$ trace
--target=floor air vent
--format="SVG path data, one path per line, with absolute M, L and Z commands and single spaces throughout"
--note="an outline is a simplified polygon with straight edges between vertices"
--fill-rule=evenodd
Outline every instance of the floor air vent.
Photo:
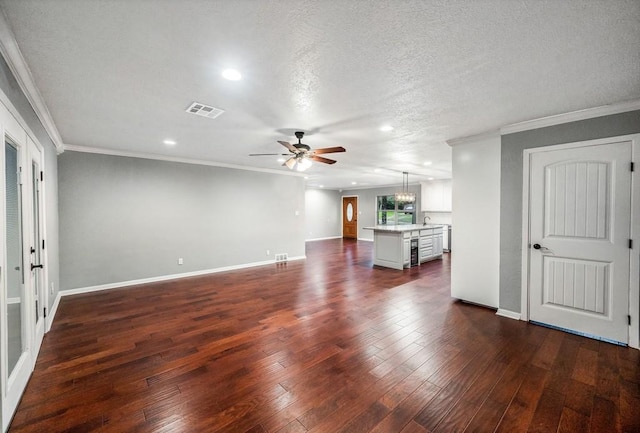
M 224 113 L 225 111 L 221 109 L 210 106 L 201 103 L 193 102 L 186 110 L 186 112 L 194 114 L 200 116 L 209 118 L 214 119 Z
M 275 262 L 278 263 L 287 262 L 288 260 L 288 254 L 286 253 L 283 253 L 279 254 L 275 254 Z

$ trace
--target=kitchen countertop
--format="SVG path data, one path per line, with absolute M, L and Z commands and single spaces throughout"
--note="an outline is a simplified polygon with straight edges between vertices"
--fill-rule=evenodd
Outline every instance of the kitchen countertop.
M 372 227 L 365 227 L 362 229 L 371 230 L 385 232 L 401 232 L 418 230 L 436 228 L 441 228 L 444 226 L 440 224 L 427 224 L 425 225 L 421 224 L 410 224 L 405 225 L 380 225 Z

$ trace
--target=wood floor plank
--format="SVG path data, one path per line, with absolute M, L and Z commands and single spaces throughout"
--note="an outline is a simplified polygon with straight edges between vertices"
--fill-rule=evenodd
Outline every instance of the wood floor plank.
M 496 431 L 502 433 L 511 433 L 526 432 L 528 429 L 535 410 L 547 382 L 549 376 L 549 372 L 543 368 L 532 365 L 527 372 L 525 378 L 517 392 L 514 398 L 509 405 Z
M 528 433 L 540 433 L 553 432 L 557 430 L 564 406 L 564 402 L 565 396 L 553 390 L 546 388 L 540 398 L 528 429 Z
M 590 420 L 590 432 L 611 432 L 613 433 L 621 431 L 618 410 L 614 402 L 596 395 L 594 401 L 593 409 Z
M 307 243 L 306 260 L 64 297 L 50 332 L 45 336 L 34 371 L 8 431 L 12 432 L 253 432 L 351 432 L 402 433 L 525 431 L 569 431 L 588 427 L 588 432 L 637 432 L 640 427 L 640 355 L 636 351 L 497 316 L 494 311 L 450 298 L 450 256 L 401 271 L 372 267 L 372 243 L 338 239 Z
M 440 388 L 427 381 L 423 381 L 414 392 L 410 394 L 397 405 L 396 405 L 391 413 L 390 413 L 371 430 L 372 433 L 381 433 L 401 431 L 406 425 L 410 423 L 417 413 L 431 401 L 441 390 Z
M 559 433 L 567 433 L 584 432 L 588 432 L 590 427 L 589 424 L 589 417 L 586 416 L 567 407 L 565 407 L 562 412 L 557 431 Z

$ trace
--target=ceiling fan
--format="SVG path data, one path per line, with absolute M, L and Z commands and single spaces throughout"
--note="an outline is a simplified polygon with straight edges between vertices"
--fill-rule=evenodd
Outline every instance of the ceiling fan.
M 248 156 L 280 155 L 285 156 L 290 156 L 282 165 L 292 169 L 296 168 L 299 171 L 303 171 L 311 166 L 311 161 L 314 161 L 329 164 L 333 164 L 337 161 L 331 159 L 319 156 L 317 155 L 331 153 L 343 152 L 347 151 L 342 146 L 316 149 L 312 149 L 307 145 L 302 143 L 301 140 L 304 135 L 304 131 L 296 131 L 295 135 L 298 140 L 298 143 L 291 144 L 284 141 L 278 141 L 280 144 L 288 149 L 290 153 L 276 154 L 278 153 L 266 154 L 251 154 Z

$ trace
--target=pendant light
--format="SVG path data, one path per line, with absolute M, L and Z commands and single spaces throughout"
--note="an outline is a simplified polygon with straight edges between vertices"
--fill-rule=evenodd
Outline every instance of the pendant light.
M 401 202 L 415 202 L 416 198 L 415 193 L 409 192 L 409 187 L 408 172 L 403 172 L 403 178 L 402 191 L 395 194 L 396 203 Z

